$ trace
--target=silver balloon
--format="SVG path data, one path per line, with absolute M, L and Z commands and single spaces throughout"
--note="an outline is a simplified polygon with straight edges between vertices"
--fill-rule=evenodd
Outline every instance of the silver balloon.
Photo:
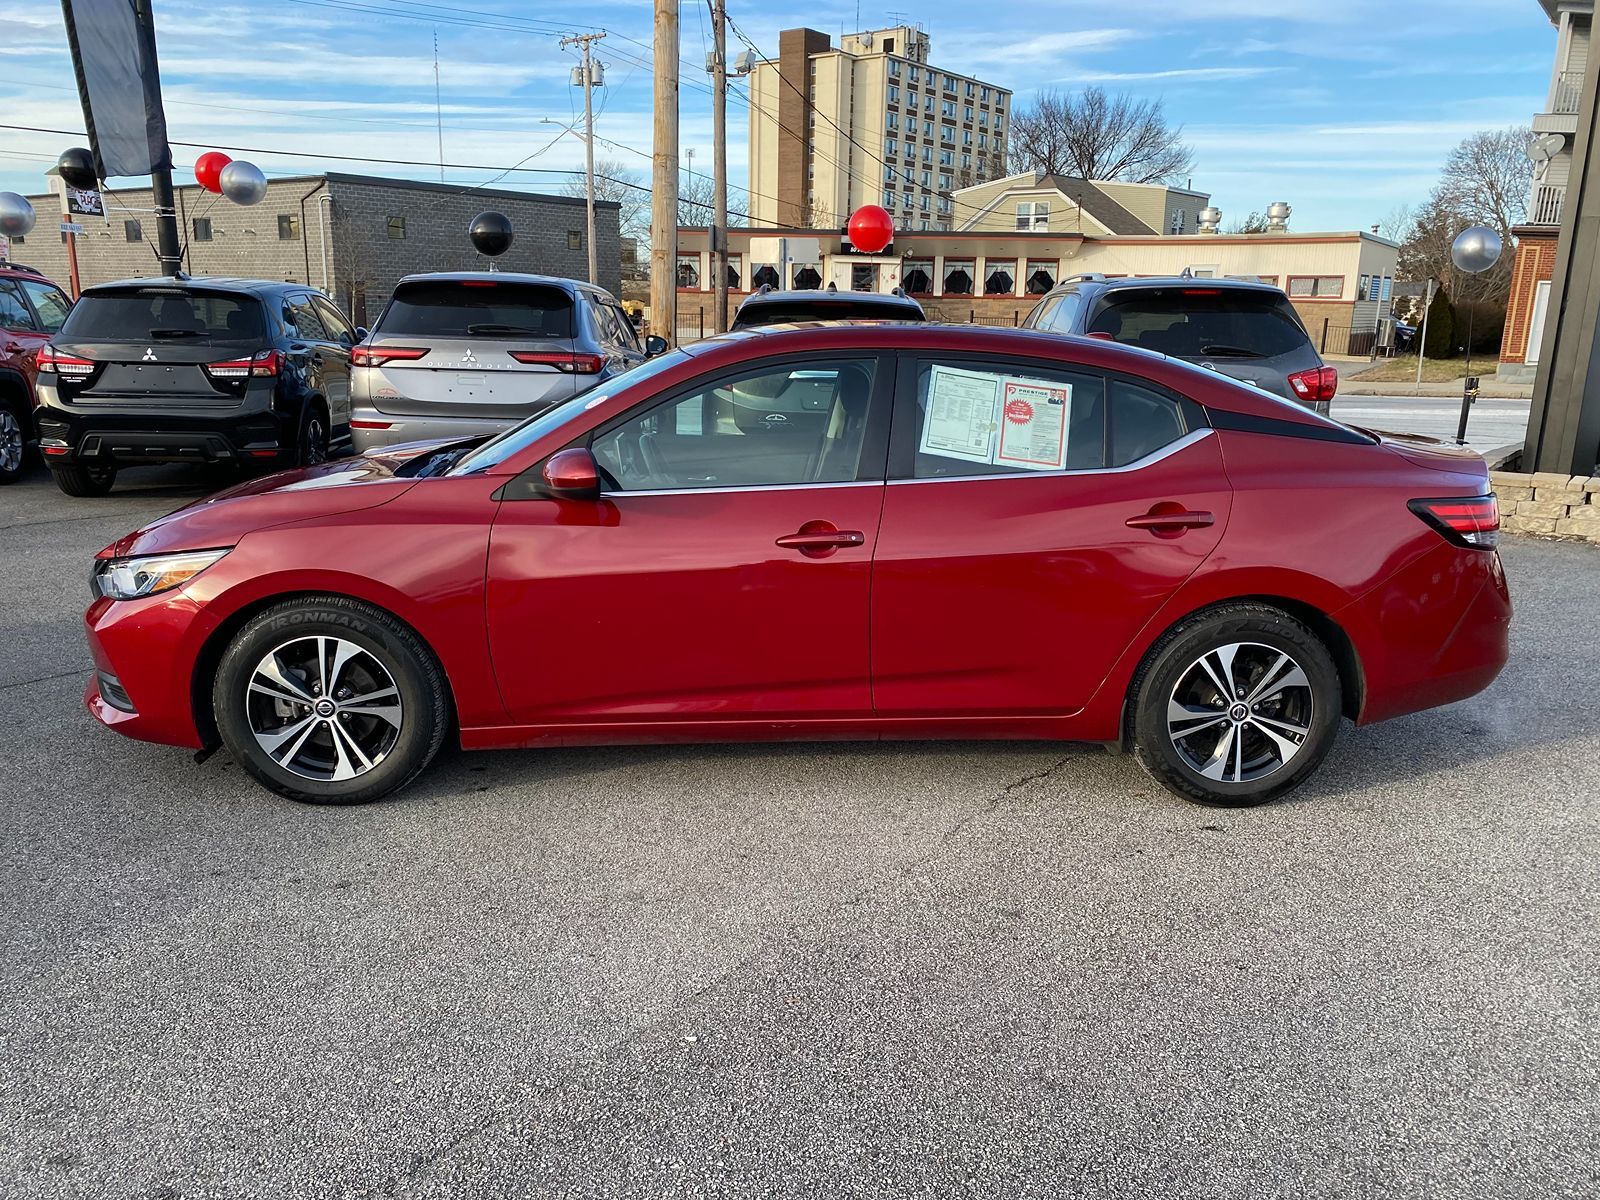
M 21 195 L 10 192 L 0 192 L 0 234 L 9 237 L 26 236 L 33 228 L 36 221 L 36 212 L 30 201 Z
M 219 180 L 220 189 L 223 195 L 234 202 L 245 206 L 257 204 L 265 197 L 267 189 L 267 179 L 260 169 L 253 164 L 245 161 L 235 160 L 222 169 Z
M 1464 272 L 1474 274 L 1489 270 L 1498 260 L 1502 251 L 1502 239 L 1495 231 L 1485 226 L 1477 225 L 1465 229 L 1454 239 L 1451 249 L 1451 256 L 1457 268 Z

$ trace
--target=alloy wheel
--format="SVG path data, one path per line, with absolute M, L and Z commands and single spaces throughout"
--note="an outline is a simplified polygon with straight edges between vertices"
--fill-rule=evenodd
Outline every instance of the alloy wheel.
M 21 469 L 24 447 L 24 441 L 22 429 L 14 413 L 7 409 L 0 408 L 0 472 L 13 473 Z
M 1167 705 L 1168 737 L 1185 764 L 1208 780 L 1234 784 L 1252 782 L 1282 769 L 1298 754 L 1310 735 L 1313 721 L 1312 684 L 1304 669 L 1289 653 L 1260 643 L 1238 642 L 1215 646 L 1190 665 L 1180 676 Z
M 251 732 L 266 755 L 280 767 L 309 780 L 344 781 L 372 771 L 395 748 L 402 727 L 403 709 L 398 689 L 388 668 L 370 651 L 352 641 L 332 636 L 307 636 L 283 643 L 265 655 L 252 672 L 247 690 L 246 709 Z
M 326 462 L 328 458 L 328 434 L 319 416 L 313 414 L 309 419 L 306 427 L 304 461 L 307 466 Z

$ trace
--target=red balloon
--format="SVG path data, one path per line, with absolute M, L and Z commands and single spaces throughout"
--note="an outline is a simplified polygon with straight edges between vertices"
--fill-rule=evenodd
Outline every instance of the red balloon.
M 201 154 L 197 159 L 194 168 L 196 179 L 202 188 L 213 193 L 221 194 L 220 175 L 222 170 L 232 162 L 231 157 L 221 152 L 212 151 Z
M 893 222 L 890 213 L 878 205 L 864 205 L 856 210 L 849 219 L 847 230 L 850 242 L 856 249 L 869 254 L 876 254 L 888 246 L 893 239 Z

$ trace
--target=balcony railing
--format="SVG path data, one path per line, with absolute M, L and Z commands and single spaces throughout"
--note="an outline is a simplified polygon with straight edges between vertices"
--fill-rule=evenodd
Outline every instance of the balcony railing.
M 1577 114 L 1584 78 L 1584 72 L 1568 70 L 1557 74 L 1550 98 L 1549 112 L 1553 114 Z
M 1535 186 L 1529 216 L 1530 223 L 1545 225 L 1560 225 L 1566 185 L 1539 184 Z

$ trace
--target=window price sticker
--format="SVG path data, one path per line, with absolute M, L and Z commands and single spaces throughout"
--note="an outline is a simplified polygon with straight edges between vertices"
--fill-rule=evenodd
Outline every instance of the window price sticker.
M 1071 392 L 1069 385 L 934 365 L 930 372 L 926 413 L 919 449 L 923 453 L 994 465 L 1007 465 L 1030 470 L 1062 470 L 1065 464 Z

